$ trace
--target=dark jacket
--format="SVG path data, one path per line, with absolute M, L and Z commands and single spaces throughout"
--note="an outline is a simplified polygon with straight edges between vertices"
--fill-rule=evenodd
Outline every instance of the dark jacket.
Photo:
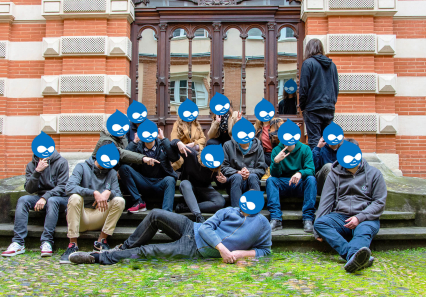
M 156 164 L 153 166 L 161 166 L 161 170 L 162 178 L 169 176 L 174 177 L 176 181 L 178 177 L 176 173 L 173 169 L 171 163 L 179 160 L 179 154 L 175 152 L 172 148 L 169 139 L 165 138 L 161 141 L 158 137 L 155 141 L 155 144 L 157 148 L 155 152 L 155 159 L 162 164 Z M 133 165 L 133 168 L 144 176 L 147 177 L 151 177 L 152 166 L 143 163 L 138 165 Z M 145 146 L 145 143 L 141 141 L 137 144 L 133 142 L 129 143 L 126 149 L 132 152 L 142 154 Z
M 332 165 L 332 169 L 328 176 L 324 185 L 319 206 L 316 215 L 316 219 L 328 214 L 334 212 L 357 217 L 360 223 L 366 220 L 377 220 L 384 211 L 387 195 L 387 188 L 382 173 L 377 168 L 370 166 L 363 158 L 357 171 L 354 175 L 341 166 L 337 161 Z
M 307 59 L 303 62 L 300 79 L 299 96 L 299 104 L 302 111 L 311 111 L 321 109 L 326 109 L 334 111 L 339 91 L 338 72 L 335 64 L 328 57 L 321 55 L 316 55 Z
M 95 202 L 94 196 L 94 192 L 98 191 L 101 193 L 106 190 L 112 191 L 108 200 L 108 201 L 116 197 L 122 197 L 118 182 L 117 173 L 114 169 L 99 169 L 94 163 L 96 159 L 92 156 L 84 162 L 77 164 L 66 186 L 66 194 L 69 196 L 73 194 L 77 194 L 83 197 L 86 208 L 95 208 L 91 205 Z
M 31 194 L 37 193 L 36 194 L 43 197 L 47 201 L 51 197 L 65 197 L 65 186 L 68 181 L 69 175 L 69 170 L 68 161 L 64 158 L 55 150 L 48 160 L 49 166 L 40 173 L 35 170 L 40 159 L 34 154 L 32 160 L 26 167 L 26 179 L 24 187 L 27 192 Z
M 226 142 L 223 148 L 225 157 L 222 166 L 221 171 L 226 177 L 230 177 L 231 175 L 235 174 L 243 168 L 246 167 L 251 174 L 256 174 L 260 180 L 263 176 L 267 167 L 266 162 L 265 164 L 264 154 L 261 142 L 259 139 L 255 138 L 253 140 L 252 146 L 248 153 L 244 156 L 241 151 L 238 147 L 238 143 L 232 138 L 232 139 Z
M 294 150 L 285 159 L 278 163 L 274 162 L 275 157 L 283 150 L 285 146 L 281 143 L 276 147 L 273 150 L 271 154 L 271 161 L 270 172 L 271 176 L 276 177 L 284 177 L 288 178 L 292 177 L 295 173 L 300 172 L 302 176 L 302 180 L 309 176 L 313 176 L 315 172 L 314 164 L 312 158 L 312 153 L 309 147 L 299 141 L 295 145 Z
M 316 147 L 312 150 L 314 165 L 315 165 L 315 173 L 316 173 L 321 170 L 321 169 L 325 164 L 330 163 L 334 163 L 337 159 L 337 150 L 333 150 L 328 144 L 324 144 L 326 145 L 322 148 Z
M 129 130 L 126 134 L 126 138 L 128 142 L 129 143 L 133 141 L 134 140 L 134 136 L 136 132 L 137 133 L 138 126 L 134 123 L 132 122 L 131 121 Z M 144 121 L 140 122 L 143 123 L 143 122 Z

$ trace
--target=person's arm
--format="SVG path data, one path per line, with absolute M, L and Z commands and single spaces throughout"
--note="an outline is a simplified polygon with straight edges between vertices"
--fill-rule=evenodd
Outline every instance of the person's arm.
M 122 193 L 121 193 L 119 185 L 117 176 L 117 172 L 114 170 L 110 170 L 114 172 L 110 173 L 111 174 L 112 174 L 110 195 L 110 199 L 112 199 L 116 197 L 123 197 Z
M 302 64 L 302 66 L 299 85 L 299 103 L 300 109 L 301 111 L 305 110 L 308 97 L 310 81 L 311 81 L 311 66 L 310 62 L 306 61 Z
M 318 172 L 321 168 L 322 167 L 321 162 L 320 154 L 321 148 L 320 148 L 316 146 L 312 151 L 312 155 L 315 169 L 315 172 Z
M 224 160 L 222 164 L 221 171 L 224 176 L 229 177 L 232 175 L 237 173 L 238 171 L 238 170 L 231 167 L 231 162 L 229 152 L 228 150 L 232 149 L 232 143 L 225 143 L 224 148 Z
M 366 220 L 376 220 L 380 217 L 384 210 L 387 196 L 387 190 L 385 181 L 381 172 L 377 172 L 373 179 L 372 186 L 372 190 L 371 190 L 373 202 L 368 206 L 360 213 L 356 215 L 359 222 L 360 223 Z
M 237 111 L 233 111 L 232 116 L 228 118 L 228 133 L 231 138 L 232 136 L 232 130 L 233 126 L 238 120 L 239 112 Z
M 211 126 L 207 134 L 208 134 L 209 139 L 211 139 L 218 138 L 220 133 L 219 134 L 219 130 L 220 122 L 219 122 L 214 119 L 213 120 Z M 228 121 L 229 123 L 229 120 Z
M 336 194 L 337 188 L 335 184 L 335 173 L 331 172 L 330 172 L 325 181 L 321 195 L 320 202 L 318 208 L 315 215 L 316 215 L 316 220 L 317 220 L 321 217 L 328 214 L 332 211 L 336 198 Z M 315 239 L 319 237 L 317 232 L 314 229 L 314 233 Z
M 129 142 L 125 149 L 132 152 L 137 152 L 137 150 L 138 144 L 133 141 Z
M 302 177 L 302 179 L 304 179 L 309 176 L 315 176 L 315 168 L 314 163 L 312 157 L 312 151 L 308 148 L 303 152 L 302 161 L 302 168 L 299 172 L 301 173 Z
M 259 177 L 259 181 L 262 178 L 265 173 L 266 168 L 268 167 L 265 161 L 264 152 L 262 147 L 261 146 L 258 150 L 257 154 L 258 154 L 257 158 L 257 162 L 254 167 L 255 168 L 247 168 L 251 174 L 255 174 Z
M 83 166 L 80 162 L 74 169 L 72 174 L 67 183 L 65 188 L 66 192 L 66 195 L 69 196 L 73 194 L 77 194 L 83 197 L 92 196 L 94 197 L 94 194 L 95 190 L 90 189 L 82 187 L 80 185 L 83 176 L 84 168 L 83 170 Z
M 176 139 L 180 139 L 178 137 L 177 126 L 178 128 L 178 122 L 176 121 L 173 126 L 170 139 L 172 140 Z
M 199 136 L 198 139 L 194 139 L 194 148 L 197 144 L 199 146 L 199 150 L 202 151 L 202 150 L 206 145 L 206 138 L 202 129 L 201 125 L 198 122 L 197 124 L 197 130 L 199 130 L 201 131 Z
M 139 164 L 143 164 L 143 158 L 146 157 L 144 154 L 142 154 L 128 150 L 117 147 L 118 150 L 120 154 L 120 161 L 121 161 L 126 164 L 132 164 L 130 163 Z
M 47 201 L 50 197 L 61 197 L 65 196 L 65 187 L 68 181 L 69 177 L 69 170 L 68 161 L 64 160 L 59 166 L 58 170 L 58 174 L 56 186 L 52 189 L 43 194 L 43 198 Z
M 163 138 L 163 139 L 159 141 L 159 143 L 164 150 L 168 158 L 172 163 L 177 161 L 181 158 L 180 157 L 179 151 L 174 149 L 169 139 L 167 138 Z M 178 142 L 177 140 L 176 144 Z M 177 149 L 177 146 L 176 147 Z
M 233 208 L 229 207 L 228 208 L 222 209 L 218 211 L 211 217 L 205 222 L 202 224 L 198 230 L 199 235 L 200 235 L 206 243 L 210 246 L 215 248 L 218 244 L 222 242 L 222 239 L 217 235 L 215 231 L 221 223 L 221 222 L 225 220 L 227 213 Z
M 282 173 L 282 169 L 281 162 L 277 163 L 276 164 L 274 160 L 275 158 L 281 151 L 281 148 L 278 146 L 272 150 L 271 157 L 270 175 L 274 177 L 281 177 Z
M 338 73 L 336 65 L 333 63 L 332 63 L 334 67 L 335 71 L 334 72 L 334 76 L 333 78 L 335 91 L 336 101 L 337 104 L 337 102 L 339 91 L 339 84 Z
M 27 164 L 26 169 L 26 180 L 24 185 L 24 189 L 29 193 L 32 194 L 38 192 L 39 179 L 42 173 L 35 170 L 37 166 L 34 166 L 33 162 L 31 162 Z

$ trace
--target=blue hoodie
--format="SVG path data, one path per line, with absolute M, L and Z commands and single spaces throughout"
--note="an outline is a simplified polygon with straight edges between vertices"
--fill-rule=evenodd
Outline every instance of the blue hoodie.
M 220 258 L 220 252 L 214 248 L 221 242 L 229 251 L 240 250 L 256 250 L 256 257 L 268 256 L 271 252 L 271 228 L 269 222 L 263 215 L 259 214 L 244 216 L 238 208 L 227 207 L 218 211 L 204 223 L 194 223 L 194 235 L 198 250 L 204 258 L 215 257 Z
M 325 164 L 330 163 L 334 163 L 337 159 L 336 154 L 337 156 L 337 150 L 333 150 L 332 147 L 331 149 L 327 143 L 323 148 L 315 147 L 312 151 L 313 155 L 313 159 L 315 167 L 315 173 L 316 173 L 321 170 L 321 169 Z

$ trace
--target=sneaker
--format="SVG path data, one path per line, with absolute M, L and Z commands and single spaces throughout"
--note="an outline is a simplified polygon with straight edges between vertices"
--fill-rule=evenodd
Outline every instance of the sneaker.
M 176 213 L 188 213 L 192 212 L 190 210 L 185 203 L 179 203 L 176 205 L 175 212 Z
M 25 253 L 25 246 L 19 244 L 15 242 L 12 242 L 7 249 L 7 250 L 2 253 L 2 256 L 7 257 L 11 257 L 16 256 L 16 255 Z
M 105 238 L 100 241 L 102 242 L 95 241 L 94 246 L 94 248 L 93 252 L 102 252 L 100 253 L 110 250 L 110 248 L 108 244 L 107 245 L 107 241 Z
M 364 268 L 368 268 L 372 266 L 375 259 L 374 257 L 370 256 L 369 261 L 365 264 Z
M 283 228 L 282 225 L 282 221 L 276 220 L 274 219 L 270 221 L 271 230 L 272 232 L 274 231 L 281 230 Z
M 310 220 L 307 220 L 303 221 L 304 228 L 304 232 L 309 233 L 313 233 L 313 222 Z
M 196 222 L 199 223 L 204 223 L 206 220 L 205 219 L 201 214 L 197 213 L 196 215 L 195 213 Z
M 71 264 L 70 260 L 69 262 L 69 257 L 72 253 L 77 252 L 79 250 L 76 244 L 74 243 L 70 243 L 68 246 L 67 250 L 62 254 L 60 260 L 60 264 Z
M 371 253 L 370 249 L 366 247 L 363 247 L 358 250 L 349 260 L 344 267 L 344 269 L 348 272 L 352 273 L 364 268 L 368 263 L 370 261 Z
M 48 242 L 43 242 L 41 246 L 40 245 L 41 253 L 41 257 L 51 257 L 53 253 L 52 247 L 50 243 Z
M 270 176 L 270 169 L 268 166 L 267 168 L 264 175 L 261 180 L 267 180 Z
M 139 202 L 135 203 L 132 207 L 131 206 L 128 210 L 129 213 L 136 213 L 143 212 L 147 210 L 146 205 L 146 203 L 144 202 Z
M 107 250 L 106 250 L 103 252 L 111 253 L 115 251 L 119 251 L 124 250 L 123 244 L 119 244 L 121 245 L 118 245 L 111 249 Z
M 73 252 L 69 257 L 69 261 L 74 264 L 94 264 L 95 262 L 95 257 L 90 254 L 92 253 L 84 252 Z

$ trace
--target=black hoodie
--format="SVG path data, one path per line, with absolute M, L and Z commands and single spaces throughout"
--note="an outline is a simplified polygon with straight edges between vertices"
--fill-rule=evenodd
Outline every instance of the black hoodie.
M 24 187 L 27 192 L 31 194 L 35 193 L 40 196 L 41 196 L 47 201 L 51 197 L 65 197 L 65 186 L 69 177 L 69 170 L 68 161 L 64 158 L 55 150 L 51 156 L 48 159 L 49 166 L 41 172 L 35 171 L 40 158 L 33 154 L 33 158 L 26 168 L 26 181 Z
M 303 62 L 300 79 L 299 96 L 299 103 L 301 111 L 311 111 L 321 109 L 327 109 L 334 112 L 339 90 L 338 74 L 336 66 L 328 57 L 321 55 L 316 55 L 307 59 Z

